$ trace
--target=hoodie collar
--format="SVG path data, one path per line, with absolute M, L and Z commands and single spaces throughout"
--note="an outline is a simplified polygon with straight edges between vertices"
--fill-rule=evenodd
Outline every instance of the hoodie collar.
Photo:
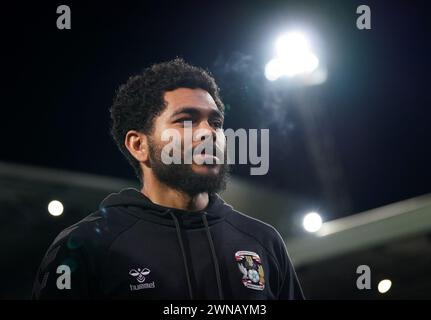
M 134 188 L 125 188 L 119 192 L 108 195 L 100 204 L 99 209 L 102 210 L 110 207 L 127 208 L 129 213 L 139 218 L 152 221 L 156 223 L 173 226 L 174 224 L 171 213 L 175 214 L 179 221 L 182 227 L 202 227 L 202 215 L 205 214 L 209 225 L 217 223 L 223 220 L 228 213 L 232 210 L 232 207 L 224 202 L 217 193 L 209 194 L 209 201 L 208 205 L 205 209 L 198 211 L 190 211 L 167 207 L 156 204 L 138 190 Z

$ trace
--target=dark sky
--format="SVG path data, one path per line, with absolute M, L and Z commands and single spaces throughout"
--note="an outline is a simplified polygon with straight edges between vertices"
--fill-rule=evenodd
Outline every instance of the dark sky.
M 109 134 L 109 108 L 116 88 L 131 75 L 138 73 L 146 66 L 180 56 L 189 62 L 209 69 L 219 83 L 224 101 L 228 105 L 226 127 L 237 128 L 270 128 L 270 167 L 267 176 L 249 177 L 249 167 L 236 167 L 233 173 L 262 185 L 279 189 L 283 192 L 302 195 L 327 212 L 327 217 L 335 218 L 431 192 L 430 121 L 431 117 L 429 80 L 431 75 L 430 12 L 425 1 L 238 1 L 205 3 L 201 1 L 190 2 L 168 1 L 125 1 L 108 3 L 97 0 L 85 5 L 82 1 L 44 1 L 2 5 L 1 15 L 2 65 L 1 139 L 0 161 L 58 168 L 133 179 L 132 171 L 111 140 Z M 328 67 L 328 81 L 317 87 L 301 89 L 287 89 L 280 93 L 281 101 L 274 107 L 267 99 L 268 82 L 263 75 L 264 65 L 271 57 L 276 36 L 294 27 L 305 30 L 313 35 L 314 44 Z M 315 113 L 319 130 L 311 139 L 320 146 L 321 156 L 316 160 L 310 151 L 298 96 L 304 96 L 304 103 Z M 56 7 L 61 4 L 70 5 L 72 12 L 72 29 L 60 31 L 56 27 Z M 356 7 L 365 3 L 371 7 L 372 30 L 356 29 Z M 329 180 L 323 182 L 315 161 L 320 162 L 320 169 Z M 338 193 L 346 201 L 344 205 L 336 205 Z M 333 168 L 338 172 L 337 179 L 330 179 Z

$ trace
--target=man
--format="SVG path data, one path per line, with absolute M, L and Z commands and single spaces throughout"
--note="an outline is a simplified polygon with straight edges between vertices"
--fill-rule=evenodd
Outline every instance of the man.
M 65 298 L 198 299 L 304 299 L 301 289 L 281 236 L 273 227 L 236 211 L 216 194 L 225 187 L 227 164 L 210 152 L 200 152 L 194 155 L 192 163 L 165 163 L 162 158 L 166 153 L 165 146 L 171 142 L 163 137 L 168 129 L 179 133 L 181 150 L 190 154 L 201 144 L 204 138 L 214 139 L 215 149 L 225 149 L 220 134 L 224 118 L 224 108 L 219 95 L 219 88 L 208 72 L 177 59 L 172 61 L 151 66 L 140 75 L 130 78 L 118 91 L 111 109 L 112 135 L 119 148 L 133 167 L 141 183 L 140 190 L 130 188 L 108 196 L 100 205 L 100 209 L 59 234 L 43 259 L 34 287 L 33 297 L 37 299 Z M 185 137 L 188 122 L 194 135 L 199 129 L 207 134 L 187 145 Z

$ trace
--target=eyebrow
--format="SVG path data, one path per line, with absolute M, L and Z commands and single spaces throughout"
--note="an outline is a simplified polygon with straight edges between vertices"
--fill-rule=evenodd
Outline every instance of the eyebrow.
M 200 114 L 200 112 L 196 107 L 190 106 L 186 106 L 174 112 L 171 116 L 171 118 L 172 118 L 180 114 L 187 114 L 193 116 Z M 210 116 L 216 116 L 220 118 L 224 119 L 223 113 L 220 110 L 216 109 L 212 109 L 210 112 Z

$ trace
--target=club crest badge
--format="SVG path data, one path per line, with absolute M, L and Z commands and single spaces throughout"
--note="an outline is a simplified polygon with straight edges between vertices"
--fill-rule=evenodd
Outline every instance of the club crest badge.
M 235 253 L 235 259 L 238 264 L 239 269 L 243 276 L 242 281 L 245 287 L 256 290 L 263 290 L 265 286 L 264 272 L 261 259 L 257 253 L 249 251 L 239 251 Z

